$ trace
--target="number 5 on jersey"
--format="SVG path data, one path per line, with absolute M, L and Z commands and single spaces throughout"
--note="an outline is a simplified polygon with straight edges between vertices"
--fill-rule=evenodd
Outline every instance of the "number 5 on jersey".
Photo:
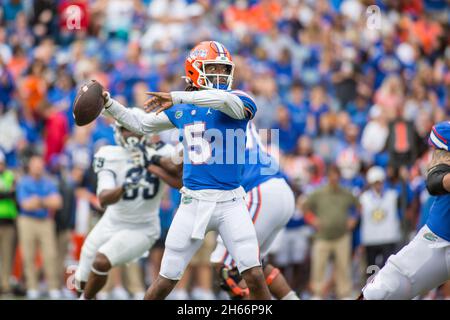
M 196 165 L 200 164 L 204 164 L 211 158 L 212 154 L 210 143 L 204 139 L 204 133 L 206 129 L 204 122 L 197 122 L 199 123 L 189 124 L 185 125 L 184 130 L 184 135 L 188 148 L 188 156 L 191 163 Z

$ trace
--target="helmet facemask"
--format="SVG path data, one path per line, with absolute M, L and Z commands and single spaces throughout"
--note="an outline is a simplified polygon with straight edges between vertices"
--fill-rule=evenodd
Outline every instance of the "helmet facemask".
M 130 151 L 136 149 L 140 145 L 145 145 L 146 141 L 146 135 L 140 136 L 133 134 L 125 138 L 122 132 L 124 128 L 124 127 L 117 123 L 114 126 L 114 137 L 117 144 L 121 146 Z
M 203 60 L 205 61 L 198 61 L 192 65 L 199 72 L 198 84 L 202 89 L 208 89 L 231 90 L 233 80 L 234 68 L 234 63 L 229 61 Z M 225 66 L 226 70 L 226 73 L 211 73 L 213 72 L 207 73 L 206 71 L 207 67 L 212 65 Z

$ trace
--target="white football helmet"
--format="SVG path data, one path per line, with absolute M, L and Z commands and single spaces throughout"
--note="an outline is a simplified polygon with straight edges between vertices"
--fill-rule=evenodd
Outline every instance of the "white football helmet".
M 127 128 L 117 121 L 113 124 L 114 132 L 114 137 L 117 144 L 123 147 L 128 150 L 133 150 L 139 145 L 145 145 L 148 137 L 145 135 L 141 135 L 136 133 L 132 133 L 132 134 L 125 138 L 122 132 L 122 129 L 125 129 L 129 131 Z M 138 108 L 130 108 L 131 112 L 141 118 L 146 114 L 142 109 Z

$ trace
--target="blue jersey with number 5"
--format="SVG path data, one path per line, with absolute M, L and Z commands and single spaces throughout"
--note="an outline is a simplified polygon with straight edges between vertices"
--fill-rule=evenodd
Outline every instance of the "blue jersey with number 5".
M 223 190 L 230 190 L 238 188 L 241 184 L 243 168 L 245 161 L 246 129 L 248 119 L 234 119 L 222 112 L 211 108 L 199 107 L 192 105 L 177 105 L 164 111 L 175 127 L 179 128 L 181 140 L 184 146 L 183 185 L 192 190 L 214 189 Z M 236 95 L 243 101 L 245 107 L 251 110 L 252 117 L 256 111 L 256 106 L 252 99 L 247 96 Z

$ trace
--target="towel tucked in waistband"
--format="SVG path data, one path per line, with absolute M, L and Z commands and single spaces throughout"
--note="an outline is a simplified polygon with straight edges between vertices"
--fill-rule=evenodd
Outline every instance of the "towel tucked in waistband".
M 190 238 L 196 239 L 200 239 L 200 240 L 204 239 L 205 233 L 210 220 L 213 213 L 216 208 L 216 202 L 206 201 L 202 200 L 198 200 L 198 204 L 196 210 L 194 225 L 192 234 Z

